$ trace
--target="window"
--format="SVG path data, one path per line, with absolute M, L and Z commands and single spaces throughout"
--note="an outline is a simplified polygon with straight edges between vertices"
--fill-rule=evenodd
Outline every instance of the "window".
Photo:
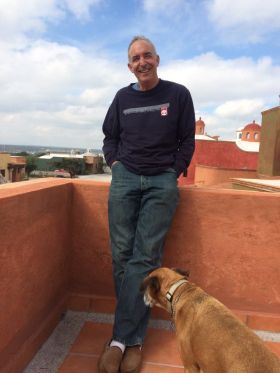
M 258 133 L 254 133 L 254 139 L 257 140 L 259 139 L 259 134 Z
M 250 138 L 250 133 L 248 131 L 246 134 L 246 139 L 249 140 Z

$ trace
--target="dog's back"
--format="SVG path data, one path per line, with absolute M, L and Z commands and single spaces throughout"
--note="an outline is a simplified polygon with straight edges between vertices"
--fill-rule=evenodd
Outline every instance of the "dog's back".
M 210 296 L 201 289 L 193 284 L 189 283 L 189 289 L 182 293 L 176 307 L 175 322 L 177 335 L 180 341 L 181 351 L 182 358 L 192 353 L 194 355 L 193 360 L 197 362 L 205 373 L 280 373 L 280 359 L 266 347 L 260 338 L 247 327 L 228 310 L 224 305 L 214 298 Z
M 186 372 L 191 373 L 199 373 L 201 368 L 204 373 L 280 373 L 280 359 L 266 347 L 261 339 L 256 335 L 238 319 L 224 305 L 197 286 L 187 280 L 187 275 L 183 270 L 171 269 L 162 267 L 155 270 L 144 279 L 141 289 L 144 293 L 145 304 L 151 307 L 155 305 L 163 308 L 172 313 L 175 322 L 176 332 L 181 352 L 181 356 Z

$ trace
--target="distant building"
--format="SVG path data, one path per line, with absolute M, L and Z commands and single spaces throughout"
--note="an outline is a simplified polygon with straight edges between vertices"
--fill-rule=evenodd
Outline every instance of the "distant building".
M 104 160 L 103 156 L 94 154 L 88 151 L 89 152 L 84 153 L 83 156 L 85 163 L 86 169 L 86 173 L 89 174 L 100 174 L 104 172 L 103 169 L 103 160 Z
M 255 119 L 253 122 L 248 124 L 242 128 L 238 129 L 236 133 L 237 134 L 236 139 L 236 143 L 239 148 L 245 151 L 248 151 L 259 152 L 260 143 L 261 137 L 261 127 L 259 124 L 255 123 Z
M 261 127 L 259 124 L 255 123 L 255 119 L 252 123 L 246 125 L 241 131 L 241 140 L 246 141 L 258 143 L 260 143 L 260 139 Z
M 179 179 L 179 185 L 193 184 L 198 185 L 212 185 L 227 182 L 233 177 L 256 177 L 256 173 L 258 161 L 258 156 L 260 141 L 261 126 L 254 121 L 238 130 L 236 140 L 230 141 L 225 141 L 219 140 L 219 136 L 210 136 L 205 133 L 205 123 L 200 117 L 196 124 L 196 131 L 195 140 L 196 148 L 190 165 L 186 177 L 181 175 Z
M 257 179 L 236 178 L 232 179 L 232 184 L 233 188 L 269 192 L 280 192 L 280 105 L 269 109 L 262 112 L 262 118 L 261 139 L 258 157 Z M 258 138 L 257 133 L 258 128 L 253 121 L 253 123 L 245 127 L 244 130 L 247 141 L 251 138 L 251 142 Z
M 202 140 L 217 141 L 219 138 L 219 136 L 210 136 L 206 133 L 205 132 L 205 123 L 200 117 L 198 121 L 196 121 L 196 126 L 195 139 L 198 140 Z
M 44 171 L 53 171 L 57 168 L 56 163 L 60 162 L 64 159 L 76 159 L 80 161 L 81 166 L 82 170 L 82 174 L 94 174 L 103 173 L 103 157 L 97 154 L 92 153 L 88 151 L 82 154 L 66 153 L 51 153 L 44 155 L 40 157 L 36 160 L 37 170 Z
M 205 122 L 201 119 L 201 116 L 197 122 L 196 120 L 196 130 L 195 134 L 198 135 L 204 135 L 205 126 Z
M 262 139 L 260 149 L 260 154 L 258 168 L 258 174 L 268 177 L 280 177 L 280 105 L 278 106 L 262 112 L 262 126 L 263 130 L 262 135 Z
M 24 180 L 25 176 L 25 172 L 26 162 L 25 157 L 19 156 L 12 156 L 8 153 L 4 152 L 0 152 L 0 172 L 2 177 L 1 178 L 1 183 L 6 182 L 16 182 Z

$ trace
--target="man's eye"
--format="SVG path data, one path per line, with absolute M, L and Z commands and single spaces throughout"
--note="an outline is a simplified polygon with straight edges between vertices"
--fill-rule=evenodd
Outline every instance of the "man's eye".
M 152 53 L 145 53 L 144 56 L 146 58 L 151 58 L 152 57 Z
M 140 57 L 139 56 L 135 56 L 133 57 L 132 58 L 133 63 L 134 62 L 138 61 Z

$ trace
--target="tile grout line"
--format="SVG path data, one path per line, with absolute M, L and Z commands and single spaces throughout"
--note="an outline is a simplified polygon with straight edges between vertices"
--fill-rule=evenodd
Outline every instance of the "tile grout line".
M 29 364 L 23 372 L 24 373 L 34 373 L 43 370 L 47 373 L 54 373 L 58 371 L 59 367 L 65 359 L 70 349 L 80 332 L 84 324 L 86 317 L 85 313 L 67 311 L 65 315 L 51 335 L 43 345 Z
M 143 364 L 152 365 L 169 367 L 178 368 L 184 368 L 183 365 L 172 364 L 164 363 L 153 362 L 149 361 L 143 360 Z M 97 358 L 101 355 L 98 354 L 92 353 L 71 352 L 69 352 L 68 356 L 73 356 L 90 357 Z
M 57 326 L 51 335 L 38 352 L 23 372 L 24 373 L 32 373 L 43 370 L 47 373 L 55 373 L 63 363 L 73 344 L 78 336 L 85 322 L 91 322 L 113 324 L 114 318 L 114 314 L 87 312 L 67 311 L 64 317 Z M 264 342 L 271 342 L 280 343 L 280 333 L 276 333 L 267 331 L 254 331 Z M 174 331 L 174 326 L 171 320 L 150 320 L 149 327 L 153 328 L 164 329 L 170 331 Z M 148 363 L 152 365 L 156 363 Z

